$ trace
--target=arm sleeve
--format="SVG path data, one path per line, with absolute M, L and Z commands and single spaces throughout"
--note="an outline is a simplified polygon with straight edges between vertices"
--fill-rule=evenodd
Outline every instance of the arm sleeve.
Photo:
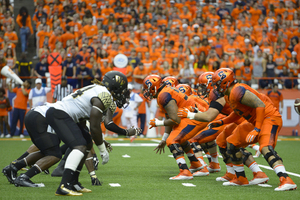
M 112 121 L 110 122 L 106 125 L 105 126 L 108 130 L 118 134 L 119 135 L 125 135 L 125 137 L 127 132 L 126 130 L 121 128 L 118 126 Z

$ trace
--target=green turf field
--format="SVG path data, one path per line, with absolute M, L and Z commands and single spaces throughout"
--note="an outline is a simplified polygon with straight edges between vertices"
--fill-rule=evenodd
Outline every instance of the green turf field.
M 52 199 L 56 198 L 113 199 L 158 199 L 162 200 L 169 199 L 187 199 L 191 200 L 202 199 L 212 200 L 219 199 L 249 199 L 253 200 L 262 199 L 266 200 L 271 199 L 282 199 L 286 200 L 293 199 L 300 199 L 300 188 L 294 191 L 280 192 L 275 192 L 274 189 L 279 184 L 279 179 L 273 171 L 261 168 L 270 178 L 268 184 L 272 185 L 272 188 L 255 186 L 240 187 L 232 186 L 222 186 L 222 182 L 215 182 L 216 177 L 221 176 L 226 172 L 225 167 L 220 158 L 222 169 L 220 173 L 211 174 L 206 177 L 195 177 L 194 180 L 184 181 L 169 181 L 169 177 L 177 175 L 179 171 L 176 163 L 167 148 L 165 154 L 158 155 L 153 151 L 154 147 L 144 146 L 113 146 L 114 150 L 110 155 L 110 160 L 108 164 L 104 165 L 99 164 L 99 169 L 96 173 L 99 179 L 103 182 L 103 186 L 91 186 L 90 178 L 85 167 L 84 167 L 80 177 L 81 184 L 88 188 L 92 189 L 92 193 L 84 194 L 83 197 L 56 197 L 54 194 L 60 182 L 60 178 L 52 177 L 49 175 L 41 174 L 34 177 L 32 181 L 38 183 L 43 182 L 46 187 L 42 188 L 30 188 L 16 187 L 8 182 L 5 176 L 1 174 L 0 179 L 0 199 Z M 294 141 L 283 139 L 278 142 L 276 149 L 279 154 L 283 159 L 287 171 L 295 173 L 300 176 L 300 141 Z M 1 170 L 11 161 L 19 156 L 31 145 L 31 141 L 12 140 L 0 139 L 0 148 L 2 155 L 0 161 Z M 145 140 L 142 139 L 132 142 L 137 145 L 141 143 L 149 145 L 157 143 L 157 141 Z M 300 187 L 300 177 L 289 175 L 299 187 Z M 269 166 L 261 156 L 255 160 L 262 165 Z M 130 143 L 128 140 L 120 141 L 116 139 L 107 140 L 112 143 Z M 247 167 L 246 171 L 248 179 L 252 180 L 252 174 Z M 182 183 L 192 183 L 196 187 L 187 187 L 182 185 Z M 109 183 L 119 183 L 122 187 L 111 187 Z M 121 157 L 126 154 L 130 156 L 130 158 Z M 97 149 L 96 149 L 99 159 L 101 160 Z M 50 168 L 51 173 L 54 167 Z

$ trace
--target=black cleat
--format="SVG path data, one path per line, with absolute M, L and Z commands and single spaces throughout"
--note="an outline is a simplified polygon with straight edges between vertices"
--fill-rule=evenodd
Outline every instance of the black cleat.
M 29 177 L 25 174 L 21 174 L 20 176 L 15 179 L 14 184 L 17 187 L 21 186 L 22 187 L 43 187 L 46 186 L 42 183 L 38 184 L 32 182 Z
M 16 168 L 11 164 L 3 168 L 2 172 L 6 177 L 11 184 L 13 184 L 15 179 L 17 178 L 17 170 L 18 172 L 17 168 Z
M 61 161 L 58 165 L 53 171 L 51 175 L 53 177 L 62 177 L 64 170 L 65 161 L 63 160 L 61 160 Z
M 72 190 L 65 187 L 63 183 L 57 190 L 55 194 L 57 196 L 82 196 L 82 193 L 77 192 Z
M 96 175 L 92 176 L 91 175 L 91 179 L 92 185 L 101 186 L 102 184 L 98 179 Z

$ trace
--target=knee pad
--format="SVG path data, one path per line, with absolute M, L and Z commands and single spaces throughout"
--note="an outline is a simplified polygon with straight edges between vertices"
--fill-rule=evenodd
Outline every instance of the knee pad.
M 193 149 L 194 153 L 201 152 L 202 152 L 201 146 L 199 149 L 198 145 L 199 146 L 201 145 L 197 142 L 195 142 L 191 144 L 191 146 Z
M 181 145 L 183 149 L 185 149 L 189 147 L 190 146 L 191 146 L 188 140 L 186 143 L 187 144 Z
M 224 163 L 227 163 L 230 158 L 227 153 L 226 151 L 228 151 L 224 148 L 219 147 L 219 150 L 222 155 Z
M 242 152 L 241 154 L 239 147 L 238 149 L 232 144 L 231 143 L 229 148 L 227 148 L 227 153 L 230 157 L 232 161 L 237 162 L 242 160 Z
M 216 143 L 214 140 L 213 143 L 211 142 L 205 143 L 207 149 L 210 149 L 218 145 Z M 211 143 L 212 143 L 212 144 L 208 144 Z
M 247 159 L 248 161 L 249 156 L 253 155 L 252 154 L 251 152 L 246 151 L 246 149 L 242 148 L 241 149 L 241 150 L 243 154 L 243 161 L 244 165 Z
M 179 149 L 183 147 L 179 146 L 181 145 L 177 143 L 173 144 L 172 143 L 169 147 L 170 150 L 173 155 L 173 156 L 176 160 L 177 156 L 183 155 L 181 154 L 184 154 L 184 151 Z M 176 151 L 177 152 L 173 153 L 174 149 Z
M 273 168 L 273 164 L 276 162 L 280 160 L 283 161 L 282 159 L 277 153 L 272 146 L 269 145 L 268 148 L 269 152 L 264 155 L 264 157 L 269 164 L 271 168 L 272 166 Z M 268 161 L 271 156 L 273 156 L 270 161 Z

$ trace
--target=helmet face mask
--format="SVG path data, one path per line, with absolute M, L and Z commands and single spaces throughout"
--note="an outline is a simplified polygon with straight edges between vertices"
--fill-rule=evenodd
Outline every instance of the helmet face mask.
M 158 91 L 162 83 L 161 77 L 160 77 L 157 75 L 150 75 L 146 77 L 143 82 L 143 87 L 142 91 L 144 96 L 147 100 L 152 100 L 152 99 L 157 97 Z
M 206 72 L 202 74 L 201 74 L 198 80 L 199 84 L 198 88 L 199 92 L 197 92 L 204 96 L 207 96 L 213 88 L 212 83 L 212 78 L 214 74 L 213 72 Z M 200 87 L 200 91 L 199 89 Z
M 212 79 L 213 83 L 213 86 L 216 91 L 222 96 L 224 96 L 226 91 L 233 83 L 237 83 L 237 81 L 235 77 L 234 73 L 231 69 L 225 68 L 224 68 L 217 70 L 214 74 Z

